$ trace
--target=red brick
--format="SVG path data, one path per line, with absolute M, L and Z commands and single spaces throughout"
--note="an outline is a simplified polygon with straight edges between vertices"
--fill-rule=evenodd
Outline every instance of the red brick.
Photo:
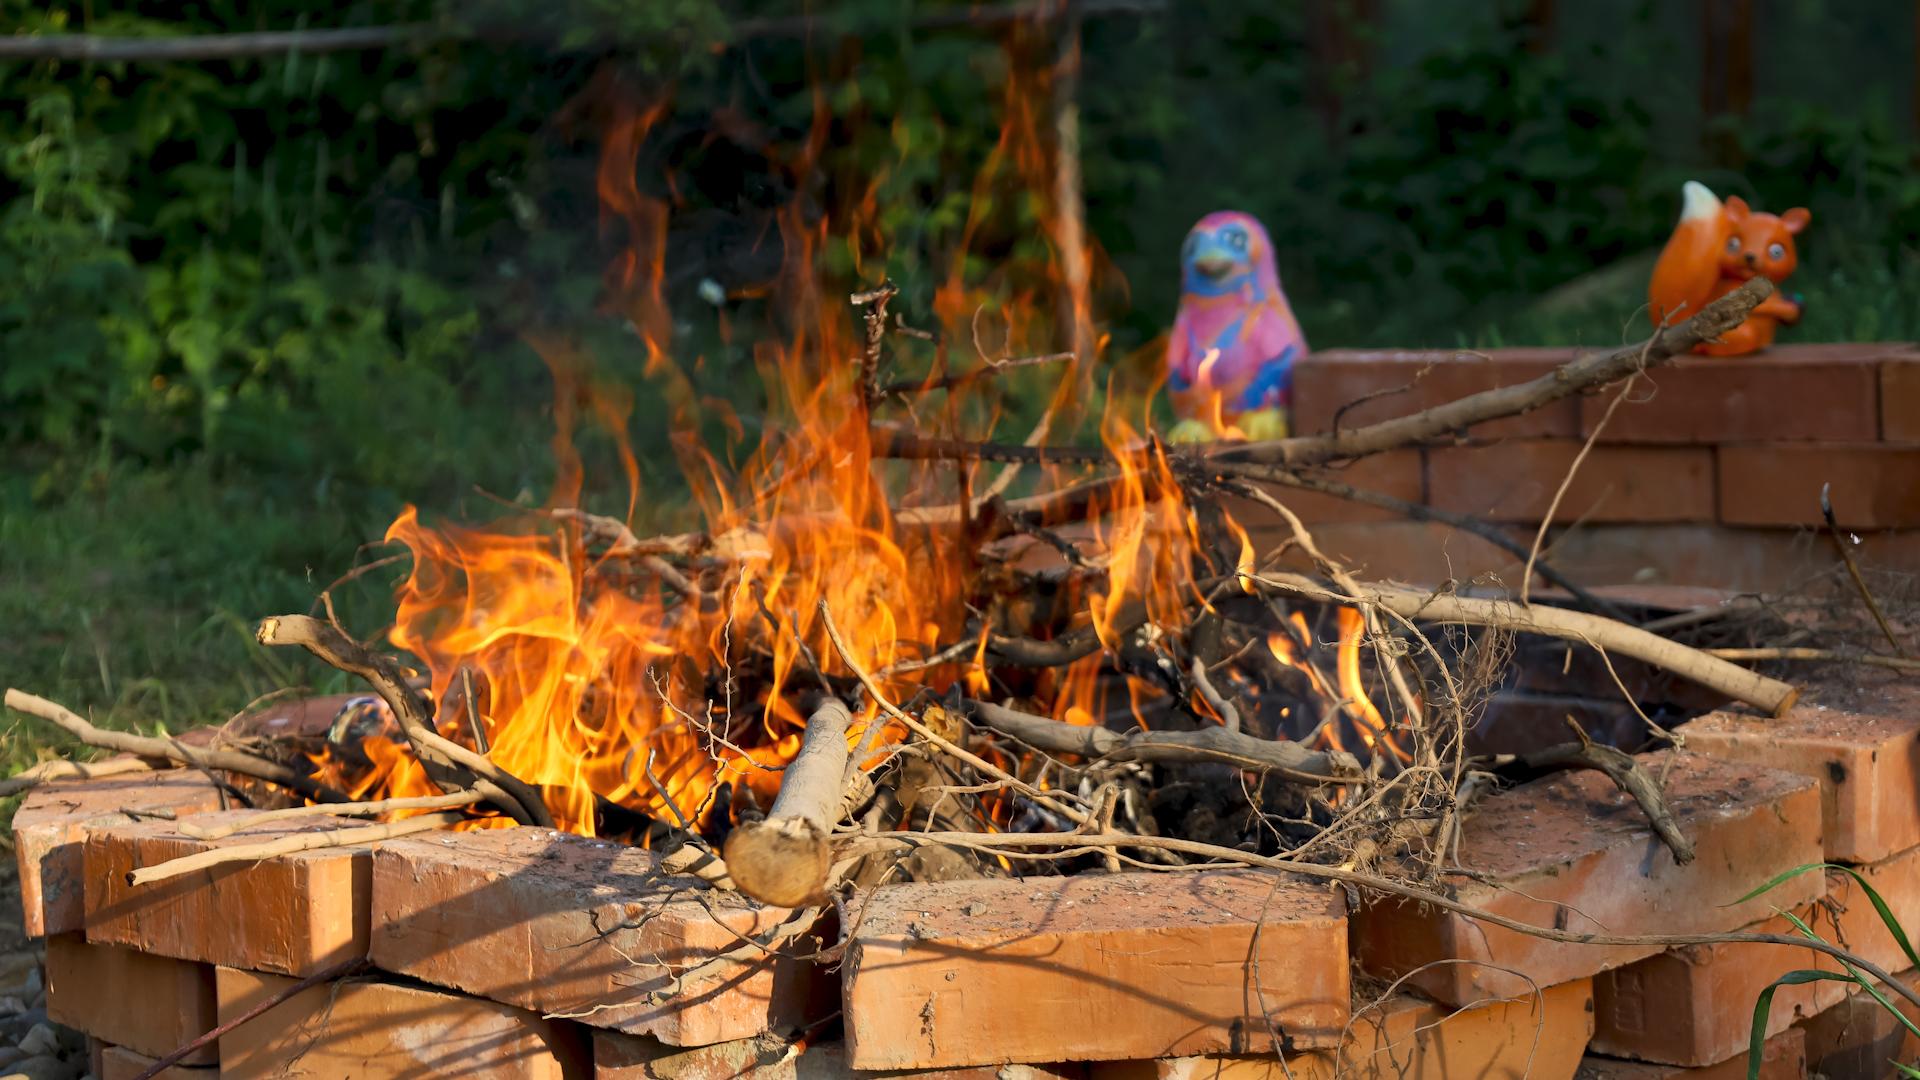
M 1746 1080 L 1748 1066 L 1747 1053 L 1743 1053 L 1717 1064 L 1697 1067 L 1678 1066 L 1627 1061 L 1590 1055 L 1582 1063 L 1574 1080 L 1721 1080 Z M 1768 1039 L 1762 1049 L 1762 1064 L 1758 1073 L 1760 1080 L 1804 1080 L 1808 1075 L 1804 1036 L 1799 1028 L 1791 1028 Z
M 1804 702 L 1779 719 L 1760 718 L 1737 711 L 1715 712 L 1694 720 L 1682 727 L 1689 750 L 1795 772 L 1817 779 L 1821 784 L 1826 858 L 1837 861 L 1870 862 L 1920 844 L 1920 813 L 1916 813 L 1915 791 L 1920 791 L 1920 712 L 1903 716 L 1864 715 Z
M 1677 522 L 1715 520 L 1713 451 L 1703 447 L 1636 447 L 1596 446 L 1586 455 L 1554 514 L 1554 522 Z M 1545 514 L 1583 446 L 1577 439 L 1544 441 L 1514 441 L 1488 446 L 1434 448 L 1428 451 L 1429 501 L 1434 507 L 1492 520 L 1537 524 Z
M 1315 478 L 1421 505 L 1425 498 L 1423 457 L 1418 449 L 1403 449 L 1365 457 L 1343 467 L 1313 471 L 1310 475 Z M 1267 492 L 1311 526 L 1320 523 L 1405 520 L 1395 511 L 1333 496 L 1277 485 L 1264 485 Z M 1251 531 L 1291 536 L 1290 526 L 1273 510 L 1254 500 L 1228 496 L 1223 503 L 1236 520 Z
M 849 1062 L 857 1069 L 918 1069 L 1033 1061 L 1126 1059 L 1270 1049 L 1276 1029 L 1301 1048 L 1336 1045 L 1348 1016 L 1349 982 L 1344 906 L 1339 894 L 1322 886 L 1262 874 L 1227 872 L 1180 876 L 1138 874 L 927 883 L 883 887 L 873 894 L 857 923 L 842 971 Z
M 1830 876 L 1829 890 L 1839 900 L 1840 913 L 1827 921 L 1833 924 L 1829 934 L 1825 925 L 1815 924 L 1829 940 L 1841 943 L 1865 959 L 1890 972 L 1907 966 L 1908 960 L 1879 919 L 1873 906 L 1849 880 L 1836 873 Z M 1855 868 L 1884 899 L 1897 922 L 1911 934 L 1920 924 L 1920 846 L 1867 865 Z
M 1295 367 L 1293 421 L 1301 435 L 1331 432 L 1336 411 L 1351 403 L 1365 401 L 1339 415 L 1342 430 L 1403 416 L 1477 392 L 1520 384 L 1544 375 L 1576 357 L 1572 349 L 1497 349 L 1480 353 L 1455 350 L 1405 351 L 1366 351 L 1332 350 L 1312 354 Z M 1578 433 L 1578 404 L 1570 397 L 1529 413 L 1484 424 L 1472 429 L 1474 438 L 1571 437 Z
M 1920 358 L 1887 359 L 1880 371 L 1881 437 L 1884 441 L 1898 443 L 1920 443 Z
M 1614 700 L 1578 696 L 1525 693 L 1503 690 L 1490 696 L 1478 719 L 1468 731 L 1470 753 L 1474 755 L 1531 753 L 1568 741 L 1572 736 L 1564 721 L 1570 716 L 1591 736 L 1611 746 L 1632 746 L 1644 743 L 1647 727 L 1633 708 L 1615 694 Z
M 1778 526 L 1817 525 L 1823 522 L 1819 499 L 1822 486 L 1831 483 L 1831 499 L 1840 526 L 1856 529 L 1906 528 L 1920 525 L 1920 447 L 1824 444 L 1799 446 L 1781 445 L 1723 446 L 1718 451 L 1720 520 L 1726 524 Z
M 1354 1014 L 1352 1032 L 1342 1052 L 1314 1051 L 1279 1057 L 1201 1056 L 1094 1065 L 1092 1080 L 1446 1080 L 1453 1077 L 1500 1080 L 1570 1076 L 1580 1062 L 1593 1029 L 1593 994 L 1589 980 L 1577 980 L 1516 1000 L 1491 1002 L 1457 1012 L 1408 994 L 1396 995 L 1381 1006 Z
M 1833 1078 L 1886 1076 L 1889 1061 L 1920 1062 L 1920 1042 L 1901 1024 L 1901 1016 L 1920 1024 L 1920 1009 L 1882 984 L 1875 985 L 1900 1012 L 1890 1012 L 1864 989 L 1857 990 L 1839 1004 L 1798 1024 L 1805 1034 L 1808 1069 L 1811 1074 Z M 1920 985 L 1920 973 L 1910 969 L 1895 976 L 1910 989 Z
M 1599 1023 L 1593 1049 L 1611 1055 L 1680 1064 L 1707 1064 L 1727 1058 L 1746 1045 L 1753 1005 L 1762 989 L 1787 971 L 1808 968 L 1839 972 L 1839 964 L 1817 953 L 1765 945 L 1722 944 L 1673 950 L 1596 978 Z M 1895 970 L 1907 965 L 1907 957 L 1883 925 L 1868 898 L 1849 874 L 1829 871 L 1824 899 L 1795 910 L 1823 939 L 1840 944 L 1881 969 Z M 1858 869 L 1885 901 L 1896 921 L 1904 927 L 1920 926 L 1920 846 Z M 1768 1032 L 1777 1034 L 1790 1023 L 1823 1014 L 1847 996 L 1847 985 L 1835 981 L 1781 987 L 1774 997 Z M 1798 932 L 1789 920 L 1777 917 L 1748 929 L 1791 936 Z
M 1336 523 L 1313 528 L 1315 543 L 1328 555 L 1343 562 L 1357 577 L 1431 584 L 1491 575 L 1508 580 L 1515 588 L 1523 560 L 1475 535 L 1436 523 L 1405 521 L 1362 523 Z M 1255 531 L 1255 549 L 1266 552 L 1283 537 L 1278 531 Z M 1296 547 L 1285 565 L 1317 571 Z
M 221 791 L 199 771 L 169 770 L 84 781 L 63 781 L 42 785 L 29 792 L 13 818 L 12 827 L 27 936 L 46 936 L 80 930 L 84 923 L 82 844 L 89 826 L 137 820 L 124 812 L 131 810 L 186 813 L 219 808 Z
M 1886 357 L 1907 352 L 1909 347 L 1880 342 L 1789 346 L 1741 359 L 1686 357 L 1648 372 L 1601 432 L 1603 442 L 1716 444 L 1731 442 L 1790 442 L 1876 438 L 1879 424 L 1879 368 Z M 1581 401 L 1581 434 L 1590 434 L 1618 391 L 1607 387 Z
M 95 1073 L 97 1080 L 133 1080 L 155 1064 L 159 1056 L 146 1056 L 120 1046 L 108 1046 L 102 1050 L 99 1064 Z M 175 1064 L 154 1075 L 154 1080 L 215 1080 L 219 1075 L 218 1067 Z
M 1475 876 L 1450 883 L 1460 902 L 1538 926 L 1614 934 L 1724 932 L 1821 895 L 1819 875 L 1802 875 L 1762 898 L 1733 903 L 1756 885 L 1788 869 L 1821 860 L 1818 785 L 1796 774 L 1739 766 L 1697 754 L 1642 754 L 1638 760 L 1665 779 L 1665 794 L 1683 831 L 1695 844 L 1697 858 L 1682 867 L 1653 835 L 1641 810 L 1602 774 L 1570 771 L 1484 799 L 1466 823 L 1459 855 L 1460 865 Z M 1462 1005 L 1488 996 L 1519 997 L 1533 984 L 1550 985 L 1595 974 L 1654 954 L 1658 947 L 1554 943 L 1412 903 L 1384 899 L 1355 914 L 1356 955 L 1369 974 L 1409 977 L 1409 983 L 1449 1004 Z M 1435 964 L 1450 959 L 1478 962 Z
M 1833 570 L 1838 563 L 1829 543 L 1796 530 L 1708 525 L 1587 525 L 1577 529 L 1549 532 L 1553 564 L 1576 580 L 1592 585 L 1630 582 L 1673 582 L 1751 592 L 1783 592 L 1801 588 L 1808 576 Z M 1920 530 L 1868 534 L 1856 552 L 1863 568 L 1881 567 L 1902 572 L 1920 564 Z M 1817 484 L 1811 497 L 1817 505 Z
M 738 947 L 742 936 L 761 935 L 788 918 L 788 910 L 761 907 L 733 892 L 710 892 L 686 879 L 657 876 L 654 857 L 645 851 L 539 829 L 507 829 L 407 838 L 385 843 L 374 856 L 372 957 L 377 967 L 545 1013 L 579 1013 L 587 1024 L 654 1036 L 673 1045 L 700 1046 L 755 1036 L 806 1019 L 814 988 L 811 971 L 795 960 L 760 956 L 715 962 L 676 987 L 674 977 Z
M 60 934 L 47 939 L 47 1010 L 49 1018 L 108 1043 L 153 1056 L 164 1055 L 212 1029 L 217 1024 L 213 969 L 208 965 L 145 954 L 125 947 L 86 942 L 77 934 Z M 191 1065 L 210 1064 L 217 1060 L 211 1046 L 184 1060 Z
M 88 890 L 86 923 L 88 940 L 126 945 L 159 955 L 301 976 L 367 953 L 371 850 L 365 846 L 302 851 L 253 862 L 227 864 L 138 887 L 128 884 L 125 876 L 133 869 L 209 849 L 256 843 L 281 836 L 365 824 L 325 817 L 253 829 L 210 842 L 186 837 L 171 822 L 159 821 L 94 829 L 85 845 L 86 872 L 94 887 Z M 196 816 L 196 823 L 207 825 L 249 817 L 249 810 Z
M 430 1076 L 456 1076 L 481 1080 L 583 1080 L 591 1075 L 590 1050 L 580 1029 L 495 1002 L 381 981 L 350 980 L 308 988 L 220 1038 L 221 1080 L 296 1076 L 350 1077 L 354 1080 L 409 1080 Z M 294 983 L 289 978 L 221 967 L 217 975 L 220 1017 L 225 1024 Z
M 898 1077 L 919 1080 L 1084 1080 L 1085 1066 L 1078 1064 L 1034 1065 L 1022 1064 L 892 1072 L 854 1071 L 848 1066 L 845 1045 L 835 1042 L 808 1045 L 796 1054 L 787 1040 L 770 1035 L 696 1048 L 671 1047 L 649 1037 L 596 1030 L 593 1034 L 595 1080 L 860 1080 Z
M 1760 944 L 1721 944 L 1675 949 L 1596 977 L 1597 1027 L 1592 1046 L 1595 1053 L 1646 1061 L 1695 1066 L 1713 1064 L 1734 1056 L 1749 1044 L 1753 1006 L 1764 989 L 1790 970 L 1811 969 L 1840 972 L 1838 964 L 1818 952 Z M 1771 1036 L 1840 1002 L 1847 995 L 1844 983 L 1822 981 L 1779 987 L 1772 1000 L 1768 1031 Z M 1794 936 L 1797 930 L 1787 917 L 1778 916 L 1743 929 L 1754 932 Z M 1794 914 L 1819 929 L 1818 901 L 1800 906 Z M 1868 908 L 1863 894 L 1853 898 Z M 1845 887 L 1838 880 L 1829 887 Z

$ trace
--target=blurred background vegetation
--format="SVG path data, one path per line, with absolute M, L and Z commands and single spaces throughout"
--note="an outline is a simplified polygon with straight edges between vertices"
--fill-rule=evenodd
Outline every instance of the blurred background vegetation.
M 762 406 L 744 338 L 723 326 L 765 278 L 767 221 L 795 205 L 808 220 L 863 202 L 874 209 L 867 238 L 827 244 L 820 257 L 847 283 L 891 275 L 923 325 L 971 215 L 984 221 L 965 269 L 985 293 L 1016 288 L 1019 265 L 1047 260 L 1036 197 L 1002 178 L 979 185 L 1012 103 L 1046 113 L 1044 71 L 1058 48 L 1045 28 L 916 25 L 960 6 L 887 0 L 817 0 L 811 34 L 753 32 L 800 7 L 734 0 L 506 0 L 107 2 L 0 1 L 4 33 L 154 36 L 424 23 L 434 31 L 382 49 L 170 63 L 0 59 L 0 621 L 0 678 L 114 722 L 176 727 L 212 720 L 301 675 L 248 644 L 254 617 L 307 607 L 328 582 L 362 562 L 403 503 L 473 520 L 499 512 L 478 490 L 537 502 L 551 483 L 552 378 L 527 338 L 556 328 L 635 399 L 630 431 L 648 476 L 642 518 L 676 507 L 663 396 L 642 378 L 639 342 L 608 302 L 606 272 L 629 237 L 603 220 L 594 182 L 606 101 L 672 100 L 638 152 L 634 181 L 674 201 L 665 290 L 700 393 L 732 402 L 750 429 Z M 1098 315 L 1112 356 L 1146 355 L 1174 309 L 1179 238 L 1207 210 L 1240 207 L 1269 225 L 1293 302 L 1314 345 L 1611 344 L 1636 333 L 1645 273 L 1677 214 L 1680 183 L 1695 178 L 1768 209 L 1812 208 L 1795 280 L 1809 313 L 1789 341 L 1920 337 L 1914 4 L 1879 0 L 1495 2 L 1172 0 L 1157 12 L 1090 12 L 1081 27 L 1079 101 L 1088 228 L 1100 251 Z M 359 578 L 336 595 L 362 633 L 384 620 L 396 567 Z M 586 436 L 590 500 L 626 505 L 602 437 Z M 826 136 L 804 175 L 791 164 L 812 129 Z M 9 737 L 13 765 L 36 754 L 37 738 Z

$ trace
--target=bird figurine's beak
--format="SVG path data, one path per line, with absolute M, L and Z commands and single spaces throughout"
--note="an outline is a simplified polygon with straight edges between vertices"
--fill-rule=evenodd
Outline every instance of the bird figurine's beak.
M 1234 260 L 1227 256 L 1209 253 L 1198 256 L 1193 261 L 1194 268 L 1207 278 L 1216 280 L 1226 277 L 1233 269 L 1235 265 Z

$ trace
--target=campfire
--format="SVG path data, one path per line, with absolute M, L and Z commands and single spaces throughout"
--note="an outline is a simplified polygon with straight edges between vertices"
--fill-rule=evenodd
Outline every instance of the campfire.
M 1046 264 L 1066 340 L 1024 356 L 985 343 L 1034 338 L 1036 295 L 994 307 L 958 267 L 934 292 L 931 328 L 907 319 L 900 287 L 885 280 L 840 302 L 819 270 L 823 248 L 872 232 L 869 220 L 808 222 L 795 202 L 777 223 L 782 268 L 759 305 L 771 333 L 752 346 L 773 419 L 740 460 L 713 452 L 695 437 L 701 413 L 663 295 L 671 205 L 636 183 L 634 159 L 665 108 L 614 102 L 597 179 L 608 228 L 625 240 L 607 278 L 643 349 L 648 379 L 676 405 L 679 459 L 701 529 L 643 538 L 629 524 L 647 501 L 633 453 L 621 445 L 630 495 L 625 518 L 585 511 L 572 429 L 588 421 L 623 432 L 622 395 L 587 381 L 561 342 L 536 341 L 556 377 L 559 473 L 551 501 L 479 526 L 425 522 L 409 507 L 385 534 L 412 559 L 385 644 L 362 642 L 337 621 L 287 614 L 260 623 L 262 644 L 301 647 L 368 682 L 374 694 L 347 704 L 318 746 L 199 750 L 140 742 L 137 751 L 265 780 L 280 801 L 379 819 L 378 833 L 539 825 L 657 850 L 676 868 L 778 905 L 824 904 L 840 890 L 911 878 L 1059 874 L 1136 862 L 1180 864 L 1186 845 L 1352 866 L 1391 860 L 1424 877 L 1439 863 L 1478 784 L 1514 762 L 1472 760 L 1466 735 L 1476 706 L 1497 682 L 1514 632 L 1569 638 L 1664 668 L 1775 714 L 1794 700 L 1790 687 L 1608 618 L 1606 606 L 1529 551 L 1529 576 L 1570 586 L 1552 598 L 1496 599 L 1362 582 L 1322 551 L 1285 500 L 1290 490 L 1382 499 L 1344 487 L 1328 467 L 1527 410 L 1656 365 L 1735 323 L 1768 292 L 1758 281 L 1639 345 L 1583 359 L 1538 382 L 1335 435 L 1251 442 L 1172 447 L 1155 435 L 1144 394 L 1106 394 L 1094 444 L 1051 445 L 1049 433 L 1073 431 L 1095 367 L 1085 275 L 1059 255 Z M 1579 732 L 1555 760 L 1606 770 L 1663 821 L 1657 789 L 1634 781 L 1631 762 Z M 1034 133 L 1010 94 L 1012 116 L 994 162 L 1040 191 Z M 1048 404 L 1024 442 L 994 437 L 1008 379 Z M 1073 211 L 1035 193 L 1049 235 Z M 136 750 L 129 738 L 88 731 L 88 741 Z M 9 702 L 50 717 L 53 709 L 15 693 Z

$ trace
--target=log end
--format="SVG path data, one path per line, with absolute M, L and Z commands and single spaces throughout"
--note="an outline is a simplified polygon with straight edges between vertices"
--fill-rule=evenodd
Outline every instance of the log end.
M 794 908 L 826 902 L 826 882 L 831 866 L 831 851 L 825 833 L 812 823 L 802 818 L 783 818 L 750 823 L 734 829 L 724 846 L 724 858 L 729 874 L 741 892 L 761 902 L 777 906 Z
M 1796 704 L 1800 695 L 1799 688 L 1790 686 L 1772 709 L 1772 716 L 1776 719 L 1783 718 Z

